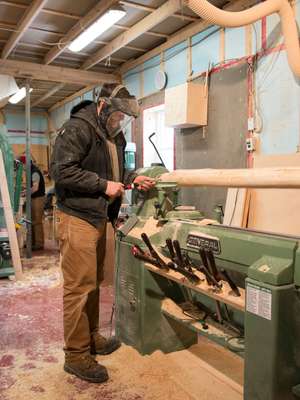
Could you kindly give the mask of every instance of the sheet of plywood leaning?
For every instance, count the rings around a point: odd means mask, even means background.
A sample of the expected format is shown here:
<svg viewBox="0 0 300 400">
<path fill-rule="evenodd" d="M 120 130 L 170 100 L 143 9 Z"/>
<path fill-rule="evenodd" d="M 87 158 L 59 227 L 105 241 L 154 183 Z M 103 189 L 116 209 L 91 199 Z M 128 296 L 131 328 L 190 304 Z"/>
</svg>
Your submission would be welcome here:
<svg viewBox="0 0 300 400">
<path fill-rule="evenodd" d="M 300 196 L 300 189 L 251 189 L 251 197 L 249 214 L 248 227 L 254 229 L 263 230 L 271 232 L 296 235 L 300 237 L 300 216 L 299 212 Z M 265 155 L 255 156 L 254 161 L 254 168 L 275 167 L 300 167 L 300 153 L 285 155 Z"/>
<path fill-rule="evenodd" d="M 237 227 L 247 227 L 248 216 L 250 197 L 250 190 L 245 188 L 229 188 L 227 192 L 227 197 L 225 207 L 224 217 L 223 224 L 225 225 Z"/>
</svg>

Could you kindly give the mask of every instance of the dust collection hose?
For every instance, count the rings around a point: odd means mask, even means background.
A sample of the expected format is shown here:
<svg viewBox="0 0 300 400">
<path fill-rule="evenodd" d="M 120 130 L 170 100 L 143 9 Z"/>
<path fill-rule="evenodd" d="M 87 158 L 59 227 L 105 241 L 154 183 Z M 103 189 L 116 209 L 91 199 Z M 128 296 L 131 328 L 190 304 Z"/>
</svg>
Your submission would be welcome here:
<svg viewBox="0 0 300 400">
<path fill-rule="evenodd" d="M 292 7 L 287 0 L 267 0 L 246 10 L 234 12 L 225 11 L 214 6 L 206 0 L 184 0 L 185 4 L 205 20 L 211 23 L 225 27 L 239 27 L 251 24 L 264 17 L 277 12 L 281 20 L 282 31 L 286 48 L 288 60 L 291 69 L 296 76 L 300 77 L 300 52 L 297 27 Z"/>
</svg>

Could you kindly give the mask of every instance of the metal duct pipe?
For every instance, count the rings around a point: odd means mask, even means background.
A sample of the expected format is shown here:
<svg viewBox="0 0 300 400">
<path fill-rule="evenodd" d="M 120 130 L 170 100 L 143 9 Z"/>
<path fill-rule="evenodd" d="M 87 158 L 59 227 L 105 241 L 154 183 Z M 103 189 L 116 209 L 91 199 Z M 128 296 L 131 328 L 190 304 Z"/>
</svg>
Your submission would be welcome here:
<svg viewBox="0 0 300 400">
<path fill-rule="evenodd" d="M 289 64 L 291 69 L 296 76 L 300 76 L 300 53 L 297 27 L 292 8 L 287 0 L 268 0 L 264 2 L 245 10 L 237 12 L 232 12 L 221 10 L 210 3 L 206 0 L 184 0 L 184 3 L 196 13 L 204 19 L 214 24 L 226 27 L 239 27 L 251 24 L 264 17 L 274 13 L 278 13 L 281 20 L 282 31 L 284 38 L 287 54 Z"/>
<path fill-rule="evenodd" d="M 239 187 L 248 188 L 287 188 L 300 189 L 300 168 L 296 167 L 275 167 L 271 168 L 232 169 L 201 169 L 195 170 L 191 169 L 183 170 L 176 170 L 172 172 L 162 174 L 157 181 L 164 182 L 173 182 L 182 187 L 200 187 L 204 186 L 223 187 L 230 187 L 235 188 Z"/>
</svg>

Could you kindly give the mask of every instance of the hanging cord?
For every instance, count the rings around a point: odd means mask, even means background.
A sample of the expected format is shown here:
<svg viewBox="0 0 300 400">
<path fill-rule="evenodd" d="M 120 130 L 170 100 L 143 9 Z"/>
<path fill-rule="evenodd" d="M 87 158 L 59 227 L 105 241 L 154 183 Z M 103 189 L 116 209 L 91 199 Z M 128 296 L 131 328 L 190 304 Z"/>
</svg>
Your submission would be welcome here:
<svg viewBox="0 0 300 400">
<path fill-rule="evenodd" d="M 111 56 L 108 56 L 105 62 L 105 66 L 107 67 L 111 67 Z"/>
<path fill-rule="evenodd" d="M 115 312 L 115 301 L 112 306 L 111 314 L 110 319 L 109 325 L 110 327 L 110 337 L 112 336 L 113 324 L 113 320 Z"/>
</svg>

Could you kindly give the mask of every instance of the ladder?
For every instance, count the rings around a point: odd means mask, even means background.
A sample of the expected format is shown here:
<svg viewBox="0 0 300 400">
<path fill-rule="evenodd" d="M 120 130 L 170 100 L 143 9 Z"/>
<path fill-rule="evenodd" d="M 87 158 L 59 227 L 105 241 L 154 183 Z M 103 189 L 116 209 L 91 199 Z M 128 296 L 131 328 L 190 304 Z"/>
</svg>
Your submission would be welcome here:
<svg viewBox="0 0 300 400">
<path fill-rule="evenodd" d="M 16 231 L 14 217 L 10 198 L 5 169 L 3 155 L 0 148 L 0 192 L 4 214 L 5 221 L 7 229 L 11 252 L 12 259 L 12 263 L 15 271 L 15 276 L 17 280 L 21 280 L 23 276 L 22 266 L 21 261 L 19 248 L 18 244 Z"/>
</svg>

